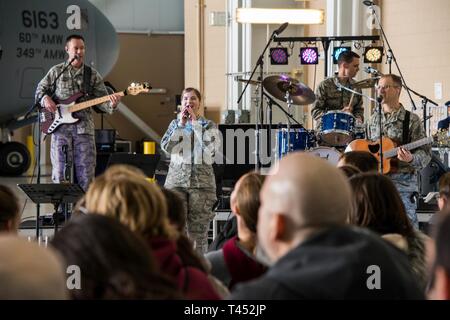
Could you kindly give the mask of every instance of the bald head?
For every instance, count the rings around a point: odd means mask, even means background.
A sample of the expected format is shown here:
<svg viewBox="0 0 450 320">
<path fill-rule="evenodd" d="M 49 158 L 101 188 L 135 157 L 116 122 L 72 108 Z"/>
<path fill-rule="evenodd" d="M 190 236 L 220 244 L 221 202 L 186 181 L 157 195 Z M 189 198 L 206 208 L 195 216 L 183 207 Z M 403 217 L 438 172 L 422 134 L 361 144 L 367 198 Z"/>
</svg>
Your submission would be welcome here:
<svg viewBox="0 0 450 320">
<path fill-rule="evenodd" d="M 271 199 L 269 205 L 274 212 L 281 210 L 287 214 L 300 226 L 318 226 L 330 224 L 344 224 L 350 207 L 350 187 L 344 175 L 337 169 L 326 161 L 318 157 L 303 153 L 294 153 L 282 159 L 279 164 L 279 167 L 273 169 L 272 174 L 264 186 L 267 192 L 267 199 Z"/>
<path fill-rule="evenodd" d="M 278 166 L 272 169 L 263 186 L 261 193 L 261 206 L 259 211 L 258 239 L 265 250 L 272 258 L 276 258 L 278 250 L 274 243 L 278 242 L 281 244 L 286 243 L 288 247 L 295 245 L 299 234 L 307 228 L 311 229 L 325 227 L 332 225 L 344 225 L 350 208 L 351 190 L 347 180 L 343 173 L 323 159 L 306 153 L 299 152 L 288 155 L 281 160 Z M 274 228 L 278 228 L 278 235 L 273 234 L 272 238 L 267 236 Z M 273 216 L 281 217 L 282 222 L 277 222 Z M 261 234 L 259 230 L 264 230 Z"/>
<path fill-rule="evenodd" d="M 29 242 L 16 236 L 4 235 L 0 235 L 0 299 L 66 299 L 67 295 L 66 290 L 66 280 L 61 259 L 51 249 L 40 247 L 35 243 Z"/>
</svg>

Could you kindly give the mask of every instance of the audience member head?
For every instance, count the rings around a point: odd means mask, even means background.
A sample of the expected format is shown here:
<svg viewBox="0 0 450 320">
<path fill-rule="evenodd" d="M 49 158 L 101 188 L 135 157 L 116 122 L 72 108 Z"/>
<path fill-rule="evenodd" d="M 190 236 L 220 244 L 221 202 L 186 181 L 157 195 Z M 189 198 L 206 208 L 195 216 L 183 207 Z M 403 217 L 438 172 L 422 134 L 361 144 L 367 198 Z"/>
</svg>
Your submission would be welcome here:
<svg viewBox="0 0 450 320">
<path fill-rule="evenodd" d="M 356 167 L 352 165 L 343 165 L 337 167 L 348 177 L 346 178 L 351 178 L 351 177 L 360 173 L 362 172 Z"/>
<path fill-rule="evenodd" d="M 401 198 L 396 188 L 390 178 L 377 173 L 365 173 L 354 176 L 349 180 L 353 191 L 351 212 L 348 219 L 350 224 L 368 228 L 382 235 L 394 233 L 407 237 L 413 235 L 413 228 L 407 216 L 405 208 Z"/>
<path fill-rule="evenodd" d="M 81 277 L 80 289 L 69 290 L 73 299 L 160 299 L 173 298 L 177 296 L 175 285 L 158 271 L 157 265 L 147 245 L 141 238 L 119 222 L 111 218 L 96 214 L 75 216 L 57 233 L 52 241 L 52 245 L 64 258 L 67 266 L 78 265 Z"/>
<path fill-rule="evenodd" d="M 339 167 L 346 165 L 351 165 L 356 167 L 362 172 L 377 172 L 378 168 L 378 161 L 376 157 L 370 153 L 366 151 L 350 151 L 342 154 L 337 165 Z"/>
<path fill-rule="evenodd" d="M 0 235 L 0 300 L 11 300 L 24 299 L 29 300 L 66 299 L 68 295 L 66 289 L 66 285 L 65 272 L 62 259 L 58 256 L 56 252 L 49 248 L 40 247 L 36 243 L 27 241 L 16 236 L 5 234 Z"/>
<path fill-rule="evenodd" d="M 448 172 L 441 176 L 439 180 L 439 191 L 438 206 L 440 210 L 443 210 L 449 206 L 450 192 L 450 172 Z"/>
<path fill-rule="evenodd" d="M 329 227 L 345 224 L 350 210 L 350 186 L 344 174 L 335 167 L 331 166 L 327 161 L 305 153 L 292 153 L 282 158 L 278 165 L 272 168 L 263 185 L 260 195 L 261 204 L 258 217 L 258 241 L 264 251 L 272 262 L 276 261 L 311 235 L 319 230 Z"/>
<path fill-rule="evenodd" d="M 20 222 L 19 207 L 19 203 L 17 198 L 10 188 L 4 185 L 0 185 L 0 232 L 4 231 L 9 232 L 17 233 Z"/>
<path fill-rule="evenodd" d="M 176 229 L 170 225 L 168 217 L 166 200 L 160 188 L 154 183 L 146 181 L 144 177 L 138 175 L 112 174 L 108 169 L 103 175 L 96 178 L 91 184 L 86 194 L 86 209 L 90 212 L 94 212 L 115 218 L 135 232 L 150 237 L 161 236 L 176 239 L 177 235 Z M 117 172 L 120 168 L 111 169 Z"/>
<path fill-rule="evenodd" d="M 161 188 L 167 202 L 168 210 L 168 216 L 171 224 L 181 233 L 185 233 L 186 222 L 187 218 L 187 209 L 183 200 L 183 195 L 179 192 L 171 189 Z"/>
<path fill-rule="evenodd" d="M 249 172 L 242 176 L 236 183 L 230 198 L 230 203 L 232 211 L 238 216 L 238 219 L 242 219 L 245 225 L 251 232 L 256 233 L 258 214 L 258 210 L 260 205 L 259 196 L 262 186 L 265 177 L 256 172 Z"/>
<path fill-rule="evenodd" d="M 444 214 L 440 215 L 437 227 L 436 228 L 434 237 L 435 241 L 435 256 L 432 271 L 432 280 L 431 289 L 429 293 L 429 298 L 439 300 L 450 300 L 450 211 L 447 207 L 443 212 Z"/>
</svg>

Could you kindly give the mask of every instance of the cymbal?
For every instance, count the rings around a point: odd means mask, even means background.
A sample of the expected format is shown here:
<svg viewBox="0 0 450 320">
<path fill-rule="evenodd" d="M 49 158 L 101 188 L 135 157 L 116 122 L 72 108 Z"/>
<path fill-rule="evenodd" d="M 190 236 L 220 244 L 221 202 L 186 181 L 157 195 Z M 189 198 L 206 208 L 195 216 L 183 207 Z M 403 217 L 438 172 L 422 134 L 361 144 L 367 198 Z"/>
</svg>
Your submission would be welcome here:
<svg viewBox="0 0 450 320">
<path fill-rule="evenodd" d="M 375 78 L 370 78 L 359 81 L 352 84 L 352 88 L 358 89 L 373 88 L 376 84 L 379 79 L 379 77 L 373 77 Z"/>
<path fill-rule="evenodd" d="M 286 101 L 286 92 L 290 92 L 289 93 L 294 105 L 305 105 L 310 104 L 314 102 L 316 98 L 314 93 L 309 87 L 295 79 L 290 77 L 286 75 L 281 75 L 279 76 L 272 76 L 266 77 L 263 81 L 263 86 L 271 95 L 280 100 Z"/>
<path fill-rule="evenodd" d="M 261 81 L 257 80 L 251 80 L 240 78 L 236 79 L 237 81 L 244 82 L 244 83 L 249 82 L 249 84 L 253 85 L 257 85 L 261 84 Z"/>
</svg>

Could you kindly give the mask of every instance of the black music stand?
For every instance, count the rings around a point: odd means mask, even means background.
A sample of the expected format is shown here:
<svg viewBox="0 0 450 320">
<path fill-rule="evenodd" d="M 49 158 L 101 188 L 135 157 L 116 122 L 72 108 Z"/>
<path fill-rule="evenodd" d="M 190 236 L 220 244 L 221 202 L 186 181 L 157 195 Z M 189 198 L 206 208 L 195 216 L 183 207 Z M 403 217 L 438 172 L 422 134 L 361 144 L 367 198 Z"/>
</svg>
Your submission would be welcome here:
<svg viewBox="0 0 450 320">
<path fill-rule="evenodd" d="M 155 173 L 157 165 L 160 159 L 160 155 L 156 154 L 141 154 L 119 153 L 112 153 L 109 158 L 107 165 L 107 167 L 116 164 L 124 164 L 133 166 L 138 168 L 144 172 L 147 177 L 153 177 Z"/>
<path fill-rule="evenodd" d="M 53 215 L 55 234 L 58 229 L 58 207 L 62 204 L 75 203 L 85 194 L 81 187 L 77 184 L 64 183 L 58 184 L 48 183 L 50 184 L 18 184 L 18 186 L 35 204 L 50 203 L 54 205 L 55 211 Z M 39 235 L 39 221 L 37 221 L 36 226 L 37 230 L 35 234 Z M 65 215 L 66 222 L 68 218 L 66 210 Z"/>
</svg>

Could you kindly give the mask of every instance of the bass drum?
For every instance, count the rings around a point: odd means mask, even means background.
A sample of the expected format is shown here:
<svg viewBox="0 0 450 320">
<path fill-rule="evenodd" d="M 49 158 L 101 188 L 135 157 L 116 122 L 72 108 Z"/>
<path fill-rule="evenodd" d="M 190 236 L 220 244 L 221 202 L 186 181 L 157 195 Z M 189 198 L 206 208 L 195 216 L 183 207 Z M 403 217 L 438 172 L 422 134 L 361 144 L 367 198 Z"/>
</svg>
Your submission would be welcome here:
<svg viewBox="0 0 450 320">
<path fill-rule="evenodd" d="M 307 152 L 319 157 L 329 162 L 333 165 L 335 166 L 338 164 L 341 154 L 339 151 L 334 148 L 328 147 L 318 147 L 308 150 Z"/>
</svg>

